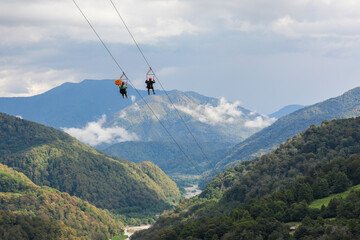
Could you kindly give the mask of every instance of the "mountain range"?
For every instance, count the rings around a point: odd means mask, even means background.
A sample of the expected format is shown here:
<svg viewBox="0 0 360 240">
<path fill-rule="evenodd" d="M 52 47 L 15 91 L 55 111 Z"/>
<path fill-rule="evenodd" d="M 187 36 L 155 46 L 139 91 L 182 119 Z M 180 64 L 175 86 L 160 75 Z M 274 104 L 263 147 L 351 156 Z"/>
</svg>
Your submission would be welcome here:
<svg viewBox="0 0 360 240">
<path fill-rule="evenodd" d="M 193 92 L 168 91 L 166 96 L 163 91 L 157 91 L 156 95 L 148 96 L 145 91 L 139 90 L 146 103 L 138 96 L 133 88 L 129 86 L 128 91 L 129 99 L 122 99 L 118 89 L 113 80 L 85 80 L 80 83 L 66 83 L 47 92 L 33 97 L 13 98 L 0 98 L 0 111 L 12 115 L 64 130 L 84 142 L 100 149 L 104 149 L 112 144 L 125 141 L 162 141 L 167 142 L 172 140 L 165 129 L 161 126 L 160 121 L 179 142 L 194 142 L 183 122 L 187 124 L 189 129 L 199 142 L 225 142 L 238 143 L 264 127 L 270 125 L 274 120 L 255 112 L 245 109 L 237 102 L 232 103 L 223 99 L 209 98 Z"/>
<path fill-rule="evenodd" d="M 311 210 L 308 205 L 315 199 L 341 193 L 360 183 L 359 146 L 360 118 L 352 118 L 360 115 L 360 88 L 355 88 L 340 96 L 307 107 L 295 106 L 286 107 L 273 115 L 280 116 L 294 110 L 263 130 L 264 126 L 271 124 L 274 120 L 223 99 L 210 98 L 191 92 L 169 91 L 169 96 L 183 118 L 179 118 L 176 111 L 165 95 L 145 96 L 145 100 L 157 116 L 181 144 L 201 172 L 208 171 L 203 181 L 219 173 L 205 188 L 199 196 L 182 202 L 173 210 L 165 212 L 151 230 L 135 234 L 136 239 L 290 239 L 289 222 L 302 222 L 294 236 L 298 239 L 321 236 L 325 239 L 330 236 L 358 236 L 356 226 L 359 222 L 355 204 L 360 203 L 360 193 L 350 193 L 350 199 L 334 200 L 319 210 Z M 157 213 L 173 208 L 181 198 L 179 190 L 174 182 L 156 165 L 141 160 L 150 160 L 158 164 L 169 174 L 196 174 L 195 167 L 184 158 L 173 142 L 169 141 L 158 120 L 142 101 L 132 97 L 113 108 L 104 109 L 89 100 L 90 89 L 105 83 L 113 88 L 113 80 L 100 81 L 85 81 L 72 88 L 65 84 L 40 96 L 24 99 L 0 98 L 0 108 L 4 101 L 12 102 L 14 110 L 5 105 L 8 111 L 13 111 L 18 117 L 0 113 L 0 194 L 2 202 L 0 212 L 0 236 L 5 236 L 7 230 L 22 229 L 24 234 L 46 233 L 49 239 L 59 233 L 68 238 L 85 236 L 97 239 L 107 239 L 121 232 L 122 224 L 113 219 L 151 218 Z M 106 147 L 106 153 L 86 145 L 60 130 L 22 119 L 32 117 L 47 121 L 78 137 L 82 141 L 93 140 L 92 145 Z M 190 139 L 182 121 L 186 122 L 209 157 L 205 159 L 199 152 L 194 142 L 180 140 Z M 37 115 L 45 114 L 49 111 L 49 117 L 33 115 L 20 107 L 21 103 L 30 107 L 38 106 Z M 75 114 L 73 122 L 66 117 L 61 119 L 61 111 Z M 55 101 L 55 96 L 60 99 L 70 93 L 69 100 Z M 50 111 L 51 104 L 58 106 L 60 112 Z M 137 140 L 109 145 L 128 138 Z M 89 86 L 89 92 L 83 93 L 79 87 Z M 64 204 L 69 207 L 67 212 L 60 212 Z M 79 216 L 78 221 L 72 221 L 74 214 Z M 107 106 L 106 100 L 99 100 L 100 104 Z M 92 139 L 90 133 L 94 132 L 98 138 Z M 84 112 L 74 113 L 82 107 Z M 124 160 L 124 155 L 134 162 Z M 99 86 L 99 93 L 106 94 Z M 339 118 L 350 118 L 342 120 L 330 120 Z M 109 210 L 103 212 L 95 207 Z M 71 109 L 71 100 L 76 106 Z"/>
</svg>

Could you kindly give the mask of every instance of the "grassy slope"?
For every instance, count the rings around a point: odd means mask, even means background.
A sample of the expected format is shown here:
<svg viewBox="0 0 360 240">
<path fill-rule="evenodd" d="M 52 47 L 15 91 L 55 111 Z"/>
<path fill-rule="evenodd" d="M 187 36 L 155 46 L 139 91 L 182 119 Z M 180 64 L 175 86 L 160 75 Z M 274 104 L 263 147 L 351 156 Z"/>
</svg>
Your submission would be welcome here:
<svg viewBox="0 0 360 240">
<path fill-rule="evenodd" d="M 321 208 L 323 204 L 326 208 L 327 207 L 330 201 L 335 198 L 340 198 L 344 199 L 353 191 L 360 190 L 360 185 L 357 185 L 350 188 L 346 191 L 342 193 L 334 194 L 331 195 L 327 197 L 320 199 L 318 199 L 312 202 L 309 206 L 310 208 L 314 208 L 321 209 Z"/>
</svg>

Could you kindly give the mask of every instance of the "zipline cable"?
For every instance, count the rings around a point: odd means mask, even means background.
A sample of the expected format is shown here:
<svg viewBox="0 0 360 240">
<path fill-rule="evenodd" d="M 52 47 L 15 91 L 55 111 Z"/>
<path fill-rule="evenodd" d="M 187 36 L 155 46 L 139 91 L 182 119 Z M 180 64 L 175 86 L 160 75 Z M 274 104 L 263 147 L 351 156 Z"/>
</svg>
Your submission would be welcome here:
<svg viewBox="0 0 360 240">
<path fill-rule="evenodd" d="M 123 74 L 128 80 L 131 85 L 136 91 L 143 101 L 147 106 L 167 133 L 178 147 L 184 155 L 189 161 L 197 172 L 201 175 L 201 172 L 199 171 L 194 163 L 181 147 L 169 131 L 164 125 L 156 114 L 150 106 L 142 96 L 138 90 L 133 84 L 132 82 L 126 75 L 122 68 L 109 49 L 105 43 L 97 32 L 80 7 L 75 0 L 73 0 L 74 3 L 91 28 L 94 32 L 102 44 L 109 54 Z"/>
<path fill-rule="evenodd" d="M 211 166 L 213 167 L 211 168 L 215 168 L 215 167 L 211 161 L 209 159 L 205 153 L 203 149 L 193 134 L 188 125 L 183 118 L 173 102 L 167 92 L 164 88 L 161 82 L 158 78 L 154 71 L 154 73 L 155 79 L 158 81 L 161 87 L 165 93 L 169 100 L 172 105 L 176 111 L 181 120 L 190 134 L 201 151 L 203 155 Z M 113 0 L 110 0 L 111 3 L 118 15 L 134 42 L 137 48 L 141 54 L 144 60 L 150 69 L 152 69 L 150 64 L 134 37 L 124 20 L 114 3 Z M 184 94 L 185 97 L 187 98 L 188 97 Z M 189 99 L 188 99 L 189 101 L 191 100 Z"/>
</svg>

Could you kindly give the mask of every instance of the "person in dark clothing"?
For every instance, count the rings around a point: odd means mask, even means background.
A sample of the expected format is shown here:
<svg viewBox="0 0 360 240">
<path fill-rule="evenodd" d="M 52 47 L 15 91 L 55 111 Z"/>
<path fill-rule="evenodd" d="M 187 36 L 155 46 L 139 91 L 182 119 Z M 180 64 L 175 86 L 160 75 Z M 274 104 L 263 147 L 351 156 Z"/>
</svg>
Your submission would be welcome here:
<svg viewBox="0 0 360 240">
<path fill-rule="evenodd" d="M 119 86 L 120 90 L 120 94 L 121 92 L 123 99 L 125 95 L 126 97 L 127 98 L 128 98 L 127 91 L 127 86 L 128 88 L 127 84 L 127 82 L 125 86 L 125 82 L 121 82 L 123 83 Z"/>
<path fill-rule="evenodd" d="M 149 96 L 150 94 L 150 89 L 152 89 L 154 95 L 155 93 L 155 89 L 154 91 L 153 85 L 155 82 L 156 81 L 151 79 L 153 78 L 150 78 L 144 82 L 147 84 L 148 94 Z"/>
</svg>

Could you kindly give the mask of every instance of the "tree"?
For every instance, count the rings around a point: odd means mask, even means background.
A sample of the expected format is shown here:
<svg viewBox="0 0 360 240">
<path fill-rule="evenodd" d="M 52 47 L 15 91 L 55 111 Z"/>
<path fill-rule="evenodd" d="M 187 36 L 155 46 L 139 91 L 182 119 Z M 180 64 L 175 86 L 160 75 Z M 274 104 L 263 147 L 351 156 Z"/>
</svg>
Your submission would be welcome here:
<svg viewBox="0 0 360 240">
<path fill-rule="evenodd" d="M 309 203 L 314 200 L 313 195 L 313 191 L 309 184 L 310 183 L 302 183 L 300 187 L 298 193 L 298 202 L 301 202 L 302 200 L 306 200 L 307 203 Z"/>
<path fill-rule="evenodd" d="M 334 184 L 332 187 L 333 193 L 340 193 L 346 191 L 349 186 L 349 181 L 345 173 L 341 172 L 335 173 Z"/>
<path fill-rule="evenodd" d="M 330 192 L 329 185 L 326 179 L 322 178 L 317 178 L 312 186 L 313 191 L 313 195 L 316 200 L 317 199 L 321 198 L 326 197 L 328 196 Z"/>
</svg>

